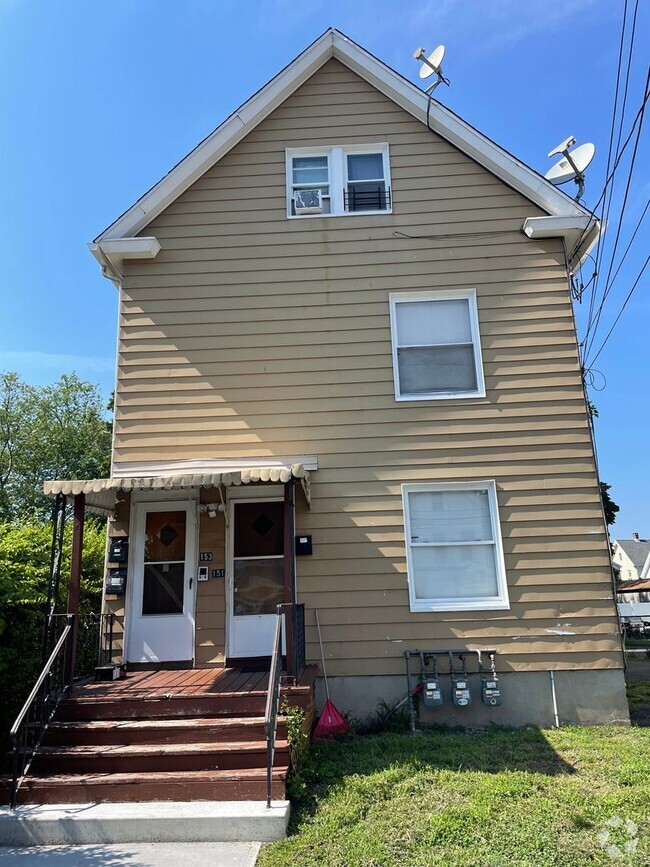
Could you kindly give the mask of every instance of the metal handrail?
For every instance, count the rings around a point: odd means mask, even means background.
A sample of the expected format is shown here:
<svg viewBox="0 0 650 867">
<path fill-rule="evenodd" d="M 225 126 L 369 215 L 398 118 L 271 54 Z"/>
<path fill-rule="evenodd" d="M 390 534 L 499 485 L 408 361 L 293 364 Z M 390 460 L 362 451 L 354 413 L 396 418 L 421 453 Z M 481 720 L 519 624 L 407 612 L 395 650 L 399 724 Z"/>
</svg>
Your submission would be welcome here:
<svg viewBox="0 0 650 867">
<path fill-rule="evenodd" d="M 77 633 L 77 640 L 74 679 L 78 680 L 92 675 L 95 668 L 113 664 L 114 629 L 116 617 L 114 612 L 102 614 L 95 612 L 89 612 L 76 615 Z M 56 614 L 50 618 L 53 622 L 70 616 L 65 614 Z M 55 636 L 59 629 L 50 627 L 51 633 Z"/>
<path fill-rule="evenodd" d="M 10 731 L 10 737 L 13 748 L 13 774 L 10 806 L 12 810 L 16 807 L 18 789 L 28 771 L 34 756 L 42 741 L 44 733 L 69 685 L 65 678 L 65 648 L 74 628 L 74 615 L 69 615 L 67 623 L 40 675 L 17 717 Z"/>
<path fill-rule="evenodd" d="M 280 700 L 280 688 L 282 665 L 282 633 L 283 605 L 278 605 L 270 667 L 264 722 L 265 733 L 267 741 L 267 774 L 266 778 L 267 808 L 271 807 L 272 778 L 277 729 L 277 722 Z"/>
</svg>

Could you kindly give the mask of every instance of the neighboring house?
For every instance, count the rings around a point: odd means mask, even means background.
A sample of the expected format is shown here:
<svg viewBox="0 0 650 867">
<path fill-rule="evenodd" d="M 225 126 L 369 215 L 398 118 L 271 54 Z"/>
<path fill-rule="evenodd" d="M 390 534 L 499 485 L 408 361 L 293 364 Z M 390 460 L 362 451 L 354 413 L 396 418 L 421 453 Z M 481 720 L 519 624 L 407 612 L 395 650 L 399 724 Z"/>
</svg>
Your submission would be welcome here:
<svg viewBox="0 0 650 867">
<path fill-rule="evenodd" d="M 617 580 L 623 583 L 632 581 L 636 582 L 640 580 L 645 569 L 650 569 L 650 541 L 640 538 L 639 533 L 634 533 L 632 539 L 618 540 L 613 540 L 613 547 L 612 560 Z"/>
<path fill-rule="evenodd" d="M 129 538 L 128 563 L 108 562 L 105 607 L 115 615 L 127 667 L 248 668 L 268 664 L 277 603 L 287 604 L 287 666 L 299 680 L 301 631 L 294 604 L 304 605 L 307 663 L 320 663 L 315 611 L 319 611 L 331 695 L 341 709 L 360 717 L 405 695 L 405 650 L 466 650 L 469 669 L 476 672 L 473 650 L 493 650 L 502 693 L 501 707 L 482 706 L 476 673 L 472 706 L 451 707 L 451 686 L 442 657 L 443 706 L 429 712 L 431 721 L 551 724 L 554 692 L 563 722 L 596 723 L 627 719 L 621 646 L 611 582 L 610 557 L 583 389 L 568 274 L 598 236 L 599 225 L 591 213 L 341 33 L 330 29 L 212 133 L 90 246 L 104 273 L 118 288 L 120 309 L 112 471 L 110 480 L 49 481 L 45 491 L 75 500 L 79 523 L 84 509 L 108 515 L 111 538 Z"/>
<path fill-rule="evenodd" d="M 617 586 L 617 597 L 619 613 L 624 623 L 633 626 L 650 625 L 650 541 L 640 538 L 639 533 L 634 533 L 631 540 L 614 540 L 612 557 Z"/>
</svg>

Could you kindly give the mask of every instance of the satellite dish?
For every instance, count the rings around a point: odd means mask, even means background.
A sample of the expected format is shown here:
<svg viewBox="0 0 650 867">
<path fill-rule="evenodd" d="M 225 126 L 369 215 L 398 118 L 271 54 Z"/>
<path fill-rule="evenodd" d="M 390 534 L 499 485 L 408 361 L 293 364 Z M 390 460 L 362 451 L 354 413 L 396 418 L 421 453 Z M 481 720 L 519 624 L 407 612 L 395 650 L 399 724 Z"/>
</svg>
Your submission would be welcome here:
<svg viewBox="0 0 650 867">
<path fill-rule="evenodd" d="M 576 143 L 575 137 L 569 136 L 568 138 L 550 152 L 548 155 L 549 158 L 560 153 L 562 153 L 569 147 L 570 147 Z"/>
<path fill-rule="evenodd" d="M 439 84 L 443 83 L 449 86 L 450 82 L 444 76 L 442 70 L 442 64 L 445 54 L 445 45 L 439 45 L 427 58 L 425 49 L 421 48 L 416 49 L 413 56 L 415 60 L 421 61 L 422 65 L 419 72 L 420 78 L 425 79 L 429 77 L 435 73 L 437 77 L 434 83 L 425 89 L 425 93 L 430 94 Z"/>
<path fill-rule="evenodd" d="M 441 71 L 441 67 L 445 52 L 445 45 L 439 45 L 422 64 L 419 72 L 420 78 L 424 79 L 430 77 L 434 72 L 437 73 Z"/>
<path fill-rule="evenodd" d="M 548 154 L 549 157 L 562 154 L 561 159 L 546 173 L 545 178 L 554 185 L 558 186 L 574 180 L 578 188 L 577 200 L 581 199 L 584 193 L 585 171 L 593 159 L 595 152 L 595 146 L 591 143 L 586 143 L 575 148 L 571 151 L 568 150 L 576 141 L 574 137 L 570 136 Z"/>
</svg>

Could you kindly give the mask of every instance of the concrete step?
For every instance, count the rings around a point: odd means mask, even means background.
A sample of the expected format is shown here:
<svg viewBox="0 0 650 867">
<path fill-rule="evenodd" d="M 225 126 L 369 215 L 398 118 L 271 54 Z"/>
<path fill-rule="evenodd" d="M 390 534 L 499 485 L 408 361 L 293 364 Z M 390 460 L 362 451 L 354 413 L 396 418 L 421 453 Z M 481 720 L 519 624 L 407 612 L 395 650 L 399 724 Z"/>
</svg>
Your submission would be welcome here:
<svg viewBox="0 0 650 867">
<path fill-rule="evenodd" d="M 120 744 L 41 747 L 34 759 L 30 771 L 32 777 L 61 774 L 148 774 L 152 772 L 169 772 L 215 770 L 232 770 L 256 768 L 266 768 L 267 752 L 266 740 L 259 739 L 252 741 L 231 741 L 223 743 L 149 744 L 124 745 Z M 275 765 L 287 767 L 289 762 L 289 743 L 283 739 L 276 742 Z M 146 775 L 141 782 L 146 782 Z"/>
<path fill-rule="evenodd" d="M 185 744 L 197 741 L 204 743 L 214 742 L 247 741 L 265 738 L 263 716 L 244 717 L 188 718 L 129 720 L 107 720 L 54 722 L 47 728 L 44 746 L 69 746 L 119 744 L 127 745 L 142 744 Z M 277 739 L 286 739 L 286 724 L 283 718 L 278 718 Z"/>
<path fill-rule="evenodd" d="M 13 813 L 7 808 L 0 808 L 0 846 L 69 845 L 168 842 L 173 843 L 273 841 L 285 837 L 289 815 L 289 801 L 273 801 L 270 809 L 266 809 L 266 802 L 257 800 L 218 801 L 177 802 L 156 801 L 135 803 L 57 804 L 18 807 Z"/>
</svg>

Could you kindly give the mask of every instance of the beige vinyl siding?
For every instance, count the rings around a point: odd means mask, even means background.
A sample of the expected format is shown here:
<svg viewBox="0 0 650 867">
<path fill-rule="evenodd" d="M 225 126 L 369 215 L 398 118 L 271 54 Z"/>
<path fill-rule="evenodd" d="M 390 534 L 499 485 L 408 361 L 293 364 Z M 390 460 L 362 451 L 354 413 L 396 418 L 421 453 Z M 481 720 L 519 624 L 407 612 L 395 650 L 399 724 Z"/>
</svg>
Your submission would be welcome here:
<svg viewBox="0 0 650 867">
<path fill-rule="evenodd" d="M 113 661 L 118 662 L 123 661 L 125 649 L 124 636 L 125 596 L 119 596 L 112 594 L 108 594 L 104 593 L 102 610 L 105 614 L 114 614 L 113 637 Z M 114 518 L 108 523 L 107 538 L 107 545 L 114 538 L 128 538 L 129 534 L 131 495 L 125 492 L 121 492 L 116 496 L 116 501 Z M 123 568 L 127 564 L 107 563 L 105 574 L 105 579 L 110 568 Z M 131 577 L 127 574 L 127 583 Z"/>
<path fill-rule="evenodd" d="M 225 564 L 225 543 L 224 520 L 221 514 L 211 519 L 206 512 L 199 515 L 199 552 L 212 553 L 212 561 L 200 564 L 208 566 L 209 581 L 197 583 L 195 649 L 195 663 L 197 667 L 222 667 L 225 663 L 225 580 L 210 577 L 213 569 L 223 568 Z M 217 492 L 211 489 L 203 489 L 200 498 L 202 503 L 210 503 L 217 499 Z"/>
<path fill-rule="evenodd" d="M 561 241 L 526 239 L 520 230 L 525 218 L 543 212 L 437 136 L 337 61 L 330 61 L 141 233 L 158 237 L 162 248 L 154 262 L 128 262 L 122 291 L 114 458 L 117 462 L 317 454 L 320 468 L 313 474 L 311 512 L 298 500 L 297 530 L 313 534 L 314 556 L 297 558 L 298 592 L 307 609 L 308 658 L 318 658 L 313 609 L 320 610 L 330 674 L 401 674 L 405 648 L 497 646 L 506 670 L 621 666 L 606 539 L 587 421 Z M 413 614 L 409 611 L 400 484 L 408 481 L 470 481 L 496 479 L 511 607 L 509 611 Z M 484 399 L 394 402 L 388 292 L 475 287 L 487 394 Z M 393 213 L 309 219 L 286 218 L 285 148 L 384 142 L 389 143 Z M 218 663 L 225 614 L 216 583 L 199 590 L 197 618 L 197 663 Z"/>
</svg>

